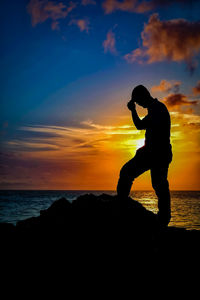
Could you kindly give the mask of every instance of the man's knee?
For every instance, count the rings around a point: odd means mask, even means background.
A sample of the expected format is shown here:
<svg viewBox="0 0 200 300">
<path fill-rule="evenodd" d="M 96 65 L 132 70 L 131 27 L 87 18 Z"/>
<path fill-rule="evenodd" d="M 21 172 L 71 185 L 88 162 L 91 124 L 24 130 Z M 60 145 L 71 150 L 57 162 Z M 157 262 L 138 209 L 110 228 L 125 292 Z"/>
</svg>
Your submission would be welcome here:
<svg viewBox="0 0 200 300">
<path fill-rule="evenodd" d="M 120 173 L 120 178 L 125 178 L 130 177 L 130 172 L 128 164 L 127 163 L 121 168 Z"/>
<path fill-rule="evenodd" d="M 156 180 L 152 180 L 152 185 L 153 187 L 156 192 L 165 192 L 169 190 L 169 184 L 167 179 L 162 179 L 164 180 L 158 179 Z"/>
</svg>

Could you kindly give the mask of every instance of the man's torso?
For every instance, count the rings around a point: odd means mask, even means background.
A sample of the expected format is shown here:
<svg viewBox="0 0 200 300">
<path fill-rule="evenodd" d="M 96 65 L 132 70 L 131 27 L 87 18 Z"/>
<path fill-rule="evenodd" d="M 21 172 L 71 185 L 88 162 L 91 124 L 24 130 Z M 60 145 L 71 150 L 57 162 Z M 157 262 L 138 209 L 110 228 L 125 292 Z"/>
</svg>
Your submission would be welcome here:
<svg viewBox="0 0 200 300">
<path fill-rule="evenodd" d="M 170 116 L 168 111 L 165 105 L 157 100 L 158 99 L 154 99 L 154 101 L 148 109 L 148 114 L 146 118 L 147 120 L 147 124 L 145 136 L 145 146 L 152 150 L 160 150 L 164 151 L 169 149 L 170 147 L 170 129 L 171 125 Z"/>
</svg>

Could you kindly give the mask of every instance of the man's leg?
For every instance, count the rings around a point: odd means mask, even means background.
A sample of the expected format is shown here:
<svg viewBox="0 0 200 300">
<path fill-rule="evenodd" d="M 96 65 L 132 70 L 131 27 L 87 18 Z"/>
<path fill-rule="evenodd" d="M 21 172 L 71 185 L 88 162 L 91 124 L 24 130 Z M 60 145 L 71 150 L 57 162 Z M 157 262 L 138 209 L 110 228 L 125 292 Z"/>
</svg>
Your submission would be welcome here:
<svg viewBox="0 0 200 300">
<path fill-rule="evenodd" d="M 139 149 L 134 157 L 123 166 L 120 172 L 120 175 L 117 187 L 117 194 L 121 199 L 125 199 L 128 198 L 131 188 L 133 180 L 146 171 L 150 169 L 149 162 L 148 158 L 145 151 Z"/>
<path fill-rule="evenodd" d="M 167 179 L 168 171 L 168 164 L 166 165 L 156 166 L 151 168 L 151 175 L 152 185 L 158 198 L 158 216 L 160 221 L 163 225 L 167 225 L 170 221 L 171 217 L 171 210 L 170 197 L 169 184 Z"/>
</svg>

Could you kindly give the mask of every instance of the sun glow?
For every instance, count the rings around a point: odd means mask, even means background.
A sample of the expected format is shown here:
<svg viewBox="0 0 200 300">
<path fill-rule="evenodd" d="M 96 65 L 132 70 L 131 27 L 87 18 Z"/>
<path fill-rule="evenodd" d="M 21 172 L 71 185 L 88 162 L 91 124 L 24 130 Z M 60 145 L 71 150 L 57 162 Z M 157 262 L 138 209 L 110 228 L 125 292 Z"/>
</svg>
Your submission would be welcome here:
<svg viewBox="0 0 200 300">
<path fill-rule="evenodd" d="M 119 173 L 122 166 L 128 161 L 135 156 L 137 149 L 144 147 L 145 131 L 140 131 L 135 129 L 134 125 L 123 119 L 121 123 L 113 122 L 104 124 L 92 121 L 84 121 L 75 126 L 36 125 L 19 127 L 18 131 L 23 133 L 22 137 L 13 139 L 7 141 L 7 148 L 13 151 L 18 151 L 20 155 L 16 163 L 17 167 L 13 168 L 13 160 L 16 156 L 10 157 L 10 167 L 8 164 L 7 171 L 12 170 L 11 179 L 14 183 L 16 177 L 21 183 L 25 177 L 19 178 L 18 164 L 26 173 L 27 165 L 31 167 L 32 173 L 30 180 L 26 185 L 33 189 L 32 182 L 34 178 L 34 187 L 38 187 L 51 190 L 52 186 L 57 189 L 115 189 L 117 184 Z M 171 137 L 171 141 L 173 152 L 173 159 L 169 169 L 169 180 L 171 189 L 199 189 L 198 177 L 199 171 L 199 124 L 200 118 L 194 114 L 187 115 L 176 112 L 171 114 L 172 124 Z M 148 174 L 143 175 L 135 182 L 134 187 L 137 189 L 152 189 Z M 189 179 L 187 175 L 190 174 Z"/>
<path fill-rule="evenodd" d="M 136 140 L 136 145 L 137 149 L 143 146 L 144 146 L 144 138 Z"/>
<path fill-rule="evenodd" d="M 131 155 L 134 155 L 136 150 L 143 146 L 144 146 L 144 138 L 136 139 L 132 139 L 134 138 L 125 140 L 120 144 L 124 145 L 122 146 L 131 152 Z"/>
</svg>

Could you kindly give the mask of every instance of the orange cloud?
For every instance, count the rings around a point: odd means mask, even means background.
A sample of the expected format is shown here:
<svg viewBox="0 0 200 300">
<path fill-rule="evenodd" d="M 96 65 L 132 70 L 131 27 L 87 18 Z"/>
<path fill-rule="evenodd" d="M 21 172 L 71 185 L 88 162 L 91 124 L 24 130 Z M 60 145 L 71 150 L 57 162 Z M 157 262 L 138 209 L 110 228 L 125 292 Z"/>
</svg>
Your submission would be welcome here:
<svg viewBox="0 0 200 300">
<path fill-rule="evenodd" d="M 200 95 L 200 81 L 198 81 L 196 86 L 192 89 L 195 96 L 196 95 Z"/>
<path fill-rule="evenodd" d="M 137 0 L 131 0 L 133 1 L 128 0 L 122 1 L 122 2 L 114 0 L 105 0 L 102 5 L 104 10 L 106 14 L 108 14 L 116 10 L 130 11 L 134 11 Z"/>
<path fill-rule="evenodd" d="M 115 35 L 112 31 L 111 29 L 107 34 L 107 36 L 106 41 L 105 39 L 103 43 L 104 51 L 105 53 L 110 52 L 113 54 L 117 54 L 117 52 L 115 44 L 116 44 Z"/>
<path fill-rule="evenodd" d="M 48 19 L 52 20 L 52 24 L 51 26 L 53 30 L 58 29 L 58 20 L 61 19 L 66 18 L 66 17 L 72 10 L 77 5 L 72 2 L 73 1 L 70 2 L 68 7 L 61 2 L 57 2 L 45 0 L 31 0 L 28 5 L 27 8 L 28 12 L 31 16 L 32 24 L 32 26 L 36 26 L 38 23 L 42 23 L 46 21 Z"/>
<path fill-rule="evenodd" d="M 88 34 L 89 28 L 89 21 L 84 19 L 80 19 L 76 20 L 74 19 L 72 20 L 71 20 L 69 24 L 71 25 L 74 24 L 78 26 L 81 32 L 84 31 L 86 31 Z"/>
<path fill-rule="evenodd" d="M 152 10 L 158 7 L 163 6 L 167 6 L 176 2 L 179 3 L 189 3 L 192 1 L 190 0 L 173 0 L 175 1 L 169 0 L 158 0 L 144 1 L 140 2 L 137 0 L 126 0 L 122 1 L 114 0 L 105 0 L 102 5 L 105 12 L 107 14 L 111 13 L 116 10 L 126 11 L 131 12 L 140 13 L 144 13 Z"/>
<path fill-rule="evenodd" d="M 164 99 L 165 102 L 168 107 L 168 108 L 179 109 L 180 106 L 185 105 L 195 105 L 199 102 L 195 100 L 193 101 L 188 100 L 187 96 L 183 95 L 185 94 L 178 93 L 176 94 L 171 94 Z"/>
<path fill-rule="evenodd" d="M 154 92 L 168 92 L 173 91 L 174 93 L 178 93 L 179 91 L 179 90 L 181 83 L 180 81 L 168 81 L 164 79 L 162 80 L 161 81 L 159 85 L 152 86 L 151 91 Z"/>
<path fill-rule="evenodd" d="M 152 92 L 166 92 L 173 91 L 174 93 L 178 93 L 181 82 L 179 81 L 170 81 L 170 82 L 166 80 L 161 80 L 160 84 L 157 86 L 153 86 L 151 89 Z"/>
<path fill-rule="evenodd" d="M 95 5 L 96 3 L 96 1 L 92 0 L 82 0 L 81 3 L 81 4 L 85 6 L 88 5 Z"/>
<path fill-rule="evenodd" d="M 197 62 L 195 59 L 196 55 L 200 53 L 200 22 L 190 22 L 186 20 L 182 19 L 176 19 L 165 21 L 160 21 L 158 14 L 153 14 L 149 19 L 148 23 L 145 24 L 143 32 L 141 34 L 143 47 L 134 50 L 128 54 L 124 57 L 127 61 L 131 63 L 136 61 L 140 62 L 144 62 L 146 59 L 148 63 L 158 62 L 167 60 L 179 62 L 184 61 L 187 65 L 191 72 L 196 68 Z"/>
</svg>

